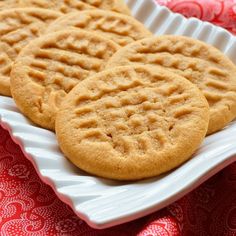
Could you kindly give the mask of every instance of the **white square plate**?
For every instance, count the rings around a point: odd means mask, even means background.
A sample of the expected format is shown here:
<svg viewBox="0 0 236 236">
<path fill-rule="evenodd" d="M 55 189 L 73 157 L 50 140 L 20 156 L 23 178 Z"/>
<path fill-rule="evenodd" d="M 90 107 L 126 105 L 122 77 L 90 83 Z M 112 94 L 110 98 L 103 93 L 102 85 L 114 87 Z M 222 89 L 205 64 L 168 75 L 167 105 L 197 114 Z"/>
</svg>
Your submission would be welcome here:
<svg viewBox="0 0 236 236">
<path fill-rule="evenodd" d="M 75 213 L 92 227 L 97 228 L 105 228 L 132 220 L 158 210 L 175 201 L 197 186 L 223 168 L 236 160 L 236 122 L 233 122 L 223 130 L 206 138 L 203 144 L 193 158 L 178 168 L 165 175 L 143 181 L 135 182 L 122 182 L 107 180 L 91 176 L 82 171 L 70 164 L 60 151 L 55 136 L 52 132 L 39 128 L 34 125 L 21 114 L 16 107 L 14 101 L 10 98 L 0 96 L 0 111 L 1 125 L 5 128 L 9 130 L 12 137 L 21 147 L 26 156 L 33 164 L 39 175 L 43 181 L 51 186 L 61 200 L 71 206 Z M 156 35 L 165 34 L 172 34 L 185 35 L 202 40 L 215 46 L 225 53 L 236 64 L 236 38 L 223 29 L 193 18 L 187 19 L 180 15 L 171 13 L 167 8 L 158 6 L 151 0 L 127 0 L 127 3 L 132 10 L 132 14 Z"/>
</svg>

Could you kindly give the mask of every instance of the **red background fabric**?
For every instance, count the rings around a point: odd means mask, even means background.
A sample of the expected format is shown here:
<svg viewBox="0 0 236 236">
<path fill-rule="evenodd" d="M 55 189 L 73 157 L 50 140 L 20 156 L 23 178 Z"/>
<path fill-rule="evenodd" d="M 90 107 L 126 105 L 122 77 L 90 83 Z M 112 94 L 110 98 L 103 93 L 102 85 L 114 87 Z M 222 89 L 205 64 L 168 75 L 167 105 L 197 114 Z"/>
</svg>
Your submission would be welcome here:
<svg viewBox="0 0 236 236">
<path fill-rule="evenodd" d="M 166 6 L 174 12 L 180 13 L 187 17 L 196 17 L 204 21 L 207 21 L 217 25 L 225 28 L 235 34 L 236 32 L 236 0 L 155 0 L 158 4 Z"/>
<path fill-rule="evenodd" d="M 134 235 L 139 236 L 177 236 L 181 235 L 188 236 L 231 236 L 236 235 L 236 163 L 229 166 L 183 198 L 164 209 L 153 214 L 132 222 L 104 230 L 95 230 L 91 228 L 83 221 L 78 218 L 69 207 L 58 199 L 52 189 L 41 181 L 37 175 L 31 163 L 25 158 L 18 145 L 14 143 L 7 132 L 0 127 L 0 236 L 23 236 L 27 235 L 36 236 L 52 235 L 65 236 L 95 236 L 99 235 L 104 236 L 130 236 Z M 236 1 L 232 0 L 220 1 L 222 0 L 182 0 L 157 0 L 159 4 L 165 5 L 174 11 L 179 12 L 188 17 L 193 16 L 212 22 L 226 28 L 232 32 L 236 33 Z"/>
</svg>

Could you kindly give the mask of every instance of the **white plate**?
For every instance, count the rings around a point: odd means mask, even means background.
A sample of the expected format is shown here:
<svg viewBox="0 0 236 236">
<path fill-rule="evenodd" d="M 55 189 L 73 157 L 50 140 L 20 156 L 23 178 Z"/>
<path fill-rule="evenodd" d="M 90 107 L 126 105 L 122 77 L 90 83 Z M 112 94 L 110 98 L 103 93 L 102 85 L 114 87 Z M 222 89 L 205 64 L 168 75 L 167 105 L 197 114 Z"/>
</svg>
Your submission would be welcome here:
<svg viewBox="0 0 236 236">
<path fill-rule="evenodd" d="M 9 130 L 12 137 L 21 147 L 27 158 L 32 162 L 40 177 L 43 181 L 51 186 L 59 198 L 72 207 L 76 214 L 88 223 L 91 227 L 98 228 L 105 228 L 132 220 L 158 210 L 175 201 L 197 186 L 223 168 L 236 160 L 236 122 L 232 122 L 228 127 L 217 133 L 206 138 L 203 144 L 193 158 L 175 170 L 165 175 L 159 177 L 137 182 L 118 182 L 95 177 L 89 175 L 81 171 L 68 162 L 58 148 L 54 133 L 35 126 L 19 113 L 12 99 L 0 96 L 0 111 L 1 123 L 3 127 Z M 181 15 L 171 13 L 167 8 L 158 6 L 151 0 L 126 0 L 132 11 L 133 15 L 142 22 L 153 32 L 157 35 L 162 34 L 172 34 L 187 35 L 207 42 L 217 47 L 232 59 L 236 64 L 236 38 L 226 31 L 209 23 L 204 23 L 196 19 L 186 19 Z"/>
</svg>

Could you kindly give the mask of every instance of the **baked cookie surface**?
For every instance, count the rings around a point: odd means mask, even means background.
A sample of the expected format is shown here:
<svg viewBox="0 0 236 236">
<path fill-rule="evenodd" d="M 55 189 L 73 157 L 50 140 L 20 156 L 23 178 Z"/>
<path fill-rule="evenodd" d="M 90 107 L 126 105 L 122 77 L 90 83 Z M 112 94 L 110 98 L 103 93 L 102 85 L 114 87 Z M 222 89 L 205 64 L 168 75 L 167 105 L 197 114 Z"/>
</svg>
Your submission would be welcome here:
<svg viewBox="0 0 236 236">
<path fill-rule="evenodd" d="M 1 63 L 0 72 L 0 94 L 2 95 L 11 96 L 10 87 L 10 72 L 13 64 L 16 58 L 23 47 L 29 43 L 30 41 L 44 33 L 49 24 L 62 15 L 61 13 L 54 11 L 47 10 L 43 9 L 33 8 L 13 8 L 9 10 L 0 11 L 0 59 Z"/>
<path fill-rule="evenodd" d="M 104 69 L 106 63 L 119 47 L 118 45 L 108 39 L 101 37 L 89 32 L 80 30 L 68 30 L 66 31 L 61 31 L 46 35 L 34 40 L 24 48 L 18 57 L 12 69 L 11 76 L 11 89 L 13 97 L 19 109 L 34 122 L 42 127 L 49 129 L 54 130 L 55 115 L 66 95 L 76 84 L 91 75 Z"/>
<path fill-rule="evenodd" d="M 135 180 L 155 176 L 176 167 L 191 157 L 204 138 L 207 130 L 209 118 L 209 108 L 206 100 L 198 88 L 187 80 L 180 76 L 162 69 L 150 66 L 127 66 L 115 68 L 101 72 L 79 83 L 67 96 L 56 118 L 56 133 L 59 144 L 65 155 L 78 167 L 90 173 L 103 177 L 122 180 Z"/>
<path fill-rule="evenodd" d="M 23 7 L 27 7 L 31 6 L 43 8 L 47 9 L 51 9 L 60 11 L 63 13 L 67 13 L 73 11 L 80 10 L 78 11 L 84 10 L 95 9 L 99 8 L 100 9 L 109 10 L 119 12 L 125 14 L 130 14 L 130 12 L 128 8 L 125 3 L 121 0 L 19 0 L 20 2 L 20 6 Z"/>
<path fill-rule="evenodd" d="M 128 7 L 125 3 L 124 0 L 80 0 L 85 3 L 93 6 L 100 9 L 108 10 L 117 12 L 125 14 L 130 14 L 130 11 Z"/>
<path fill-rule="evenodd" d="M 144 39 L 131 44 L 119 50 L 110 60 L 107 65 L 107 68 L 124 65 L 133 65 L 148 64 L 153 65 L 167 69 L 172 72 L 179 74 L 198 86 L 205 96 L 210 106 L 210 119 L 208 131 L 208 134 L 214 133 L 224 127 L 236 117 L 236 67 L 226 56 L 217 49 L 212 46 L 191 38 L 180 36 L 165 35 L 146 39 Z"/>
<path fill-rule="evenodd" d="M 152 33 L 146 29 L 144 25 L 135 19 L 129 16 L 109 11 L 97 10 L 90 10 L 88 11 L 83 11 L 79 13 L 75 12 L 65 15 L 61 17 L 52 24 L 46 31 L 49 32 L 57 31 L 71 27 L 95 32 L 102 36 L 104 36 L 112 40 L 121 46 L 124 46 L 128 44 L 137 40 L 152 36 Z"/>
<path fill-rule="evenodd" d="M 78 0 L 19 0 L 20 2 L 20 6 L 23 7 L 36 7 L 40 8 L 49 9 L 57 11 L 61 11 L 60 12 L 65 14 L 70 12 L 73 11 L 79 11 L 92 9 L 96 9 L 96 8 L 90 5 Z"/>
<path fill-rule="evenodd" d="M 1 0 L 0 3 L 0 10 L 6 10 L 10 8 L 14 8 L 19 7 L 20 1 L 21 0 Z"/>
</svg>

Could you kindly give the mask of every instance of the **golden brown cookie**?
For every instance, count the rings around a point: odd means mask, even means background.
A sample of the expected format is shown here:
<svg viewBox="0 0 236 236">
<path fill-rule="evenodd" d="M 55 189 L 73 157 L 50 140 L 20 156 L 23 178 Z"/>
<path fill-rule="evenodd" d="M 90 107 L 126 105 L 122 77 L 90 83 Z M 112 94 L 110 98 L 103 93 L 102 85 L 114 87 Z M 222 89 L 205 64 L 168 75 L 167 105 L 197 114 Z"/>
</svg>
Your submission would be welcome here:
<svg viewBox="0 0 236 236">
<path fill-rule="evenodd" d="M 91 10 L 87 11 L 83 11 L 79 14 L 74 12 L 61 17 L 57 20 L 48 28 L 47 32 L 51 32 L 69 28 L 69 27 L 82 29 L 90 31 L 96 31 L 99 35 L 104 36 L 112 40 L 122 46 L 126 45 L 137 40 L 152 36 L 151 32 L 147 30 L 143 24 L 133 18 L 129 16 L 109 11 L 97 10 Z"/>
<path fill-rule="evenodd" d="M 224 127 L 236 117 L 236 67 L 226 56 L 217 49 L 210 45 L 204 43 L 197 40 L 182 36 L 175 36 L 165 35 L 141 40 L 126 46 L 117 52 L 108 63 L 107 68 L 124 65 L 132 65 L 149 64 L 164 68 L 183 76 L 199 87 L 199 88 L 204 94 L 210 106 L 210 121 L 208 130 L 208 134 L 214 133 Z"/>
<path fill-rule="evenodd" d="M 10 90 L 10 73 L 12 65 L 15 59 L 23 47 L 28 44 L 28 42 L 44 33 L 48 25 L 63 14 L 53 11 L 43 9 L 33 8 L 11 8 L 13 9 L 2 11 L 0 13 L 0 94 L 4 95 L 9 96 L 11 95 Z"/>
<path fill-rule="evenodd" d="M 176 167 L 188 159 L 199 146 L 204 138 L 207 130 L 209 118 L 209 108 L 206 100 L 198 88 L 183 77 L 165 70 L 150 66 L 129 66 L 115 68 L 101 72 L 79 83 L 67 96 L 56 117 L 56 132 L 59 144 L 65 155 L 78 167 L 90 173 L 103 177 L 122 180 L 135 180 L 155 176 Z"/>
<path fill-rule="evenodd" d="M 62 13 L 66 13 L 77 10 L 82 10 L 97 9 L 97 8 L 119 12 L 125 14 L 130 14 L 130 12 L 123 0 L 19 0 L 22 7 L 27 7 L 31 6 L 43 8 L 47 9 L 51 9 L 61 11 Z"/>
<path fill-rule="evenodd" d="M 55 115 L 66 95 L 78 82 L 83 80 L 89 76 L 103 70 L 107 61 L 115 52 L 120 47 L 110 40 L 89 32 L 80 30 L 68 30 L 57 32 L 43 36 L 33 41 L 26 46 L 19 55 L 13 67 L 11 74 L 11 91 L 14 99 L 19 109 L 36 124 L 48 129 L 54 130 Z"/>
</svg>

